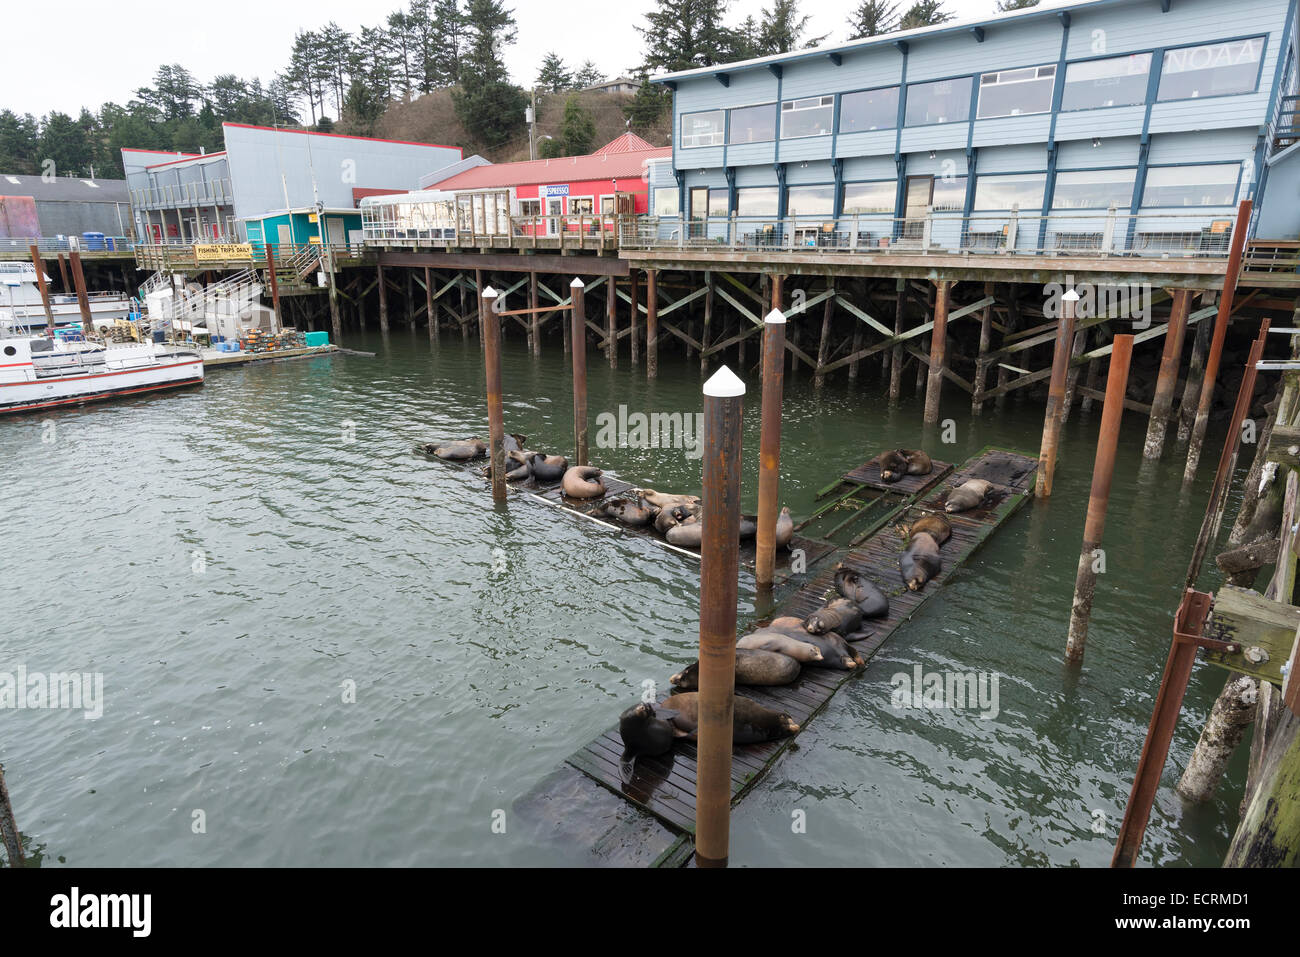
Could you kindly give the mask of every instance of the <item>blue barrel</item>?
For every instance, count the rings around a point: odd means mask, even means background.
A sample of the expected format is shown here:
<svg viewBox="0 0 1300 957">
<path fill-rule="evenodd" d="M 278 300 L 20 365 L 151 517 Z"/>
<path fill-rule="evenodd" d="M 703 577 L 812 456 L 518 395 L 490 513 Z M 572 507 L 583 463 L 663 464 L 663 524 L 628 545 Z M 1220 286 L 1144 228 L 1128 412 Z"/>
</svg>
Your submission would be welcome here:
<svg viewBox="0 0 1300 957">
<path fill-rule="evenodd" d="M 105 234 L 101 232 L 86 232 L 82 234 L 82 245 L 86 250 L 93 251 L 103 251 L 105 248 Z"/>
</svg>

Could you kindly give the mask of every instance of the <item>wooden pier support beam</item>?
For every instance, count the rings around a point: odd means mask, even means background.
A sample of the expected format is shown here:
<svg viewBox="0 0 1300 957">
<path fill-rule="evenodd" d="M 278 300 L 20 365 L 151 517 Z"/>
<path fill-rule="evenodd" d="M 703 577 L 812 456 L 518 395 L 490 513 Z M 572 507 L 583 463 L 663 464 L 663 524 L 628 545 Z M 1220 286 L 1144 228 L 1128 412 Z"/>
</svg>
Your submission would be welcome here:
<svg viewBox="0 0 1300 957">
<path fill-rule="evenodd" d="M 814 377 L 814 389 L 820 389 L 824 386 L 825 380 L 824 368 L 827 362 L 831 324 L 835 299 L 833 287 L 824 302 L 823 316 Z"/>
<path fill-rule="evenodd" d="M 47 323 L 47 337 L 54 338 L 54 321 L 49 292 L 38 247 L 36 244 L 30 244 L 30 253 L 36 273 L 37 283 Z"/>
<path fill-rule="evenodd" d="M 606 356 L 611 369 L 617 369 L 617 315 L 616 311 L 617 299 L 617 291 L 616 278 L 611 276 L 606 278 Z"/>
<path fill-rule="evenodd" d="M 73 278 L 75 285 L 77 298 L 83 325 L 84 334 L 89 337 L 93 332 L 93 322 L 88 297 L 85 278 L 79 253 L 75 249 L 69 254 Z"/>
<path fill-rule="evenodd" d="M 898 401 L 901 390 L 902 344 L 893 346 L 890 362 L 889 399 L 891 403 Z M 896 282 L 895 314 L 894 333 L 895 339 L 903 333 L 904 306 L 907 293 L 906 281 L 900 277 Z"/>
<path fill-rule="evenodd" d="M 1233 753 L 1242 740 L 1246 728 L 1254 718 L 1258 687 L 1257 681 L 1249 676 L 1233 674 L 1228 679 L 1215 702 L 1203 728 L 1193 753 L 1176 787 L 1177 793 L 1185 800 L 1195 803 L 1205 803 L 1211 800 Z"/>
<path fill-rule="evenodd" d="M 773 309 L 765 318 L 762 347 L 762 395 L 758 490 L 755 569 L 757 586 L 761 589 L 771 589 L 774 579 L 775 537 L 779 500 L 779 476 L 786 320 L 780 309 Z"/>
<path fill-rule="evenodd" d="M 437 309 L 433 287 L 432 270 L 426 266 L 424 270 L 426 301 L 426 317 L 428 325 L 428 334 L 431 341 L 436 342 L 440 331 Z"/>
<path fill-rule="evenodd" d="M 1179 408 L 1176 436 L 1178 445 L 1186 444 L 1190 437 L 1202 381 L 1212 332 L 1212 324 L 1207 321 L 1201 321 L 1198 325 L 1194 339 L 1184 389 Z M 1207 291 L 1202 297 L 1202 303 L 1215 294 Z"/>
<path fill-rule="evenodd" d="M 570 325 L 572 333 L 573 406 L 575 438 L 575 465 L 584 466 L 588 464 L 587 376 L 585 340 L 585 285 L 580 278 L 575 277 L 571 283 Z"/>
<path fill-rule="evenodd" d="M 489 422 L 489 449 L 492 491 L 494 502 L 503 504 L 507 499 L 506 475 L 500 353 L 500 318 L 496 311 L 497 293 L 490 285 L 483 290 L 480 304 L 484 334 L 483 338 L 486 376 L 486 393 Z"/>
<path fill-rule="evenodd" d="M 741 441 L 745 385 L 725 365 L 704 385 L 703 534 L 701 549 L 697 773 L 695 849 L 698 867 L 726 867 L 729 855 L 729 828 L 733 727 L 741 476 Z"/>
<path fill-rule="evenodd" d="M 640 308 L 638 271 L 630 268 L 629 275 L 629 285 L 631 308 L 631 314 L 629 336 L 632 368 L 638 367 L 640 358 L 639 327 L 639 318 Z"/>
<path fill-rule="evenodd" d="M 646 335 L 646 362 L 648 379 L 656 379 L 658 370 L 658 323 L 657 300 L 657 270 L 650 268 L 647 272 L 647 312 Z"/>
<path fill-rule="evenodd" d="M 1113 474 L 1124 398 L 1126 394 L 1133 341 L 1133 334 L 1119 334 L 1114 338 L 1088 507 L 1071 612 L 1066 654 L 1067 663 L 1079 664 L 1083 659 L 1097 575 L 1094 553 L 1101 543 Z"/>
<path fill-rule="evenodd" d="M 1175 291 L 1161 359 L 1144 448 L 1144 458 L 1155 461 L 1161 457 L 1175 390 L 1190 304 L 1191 290 L 1180 289 Z"/>
<path fill-rule="evenodd" d="M 974 383 L 972 393 L 972 411 L 976 416 L 982 413 L 984 402 L 982 397 L 987 383 L 988 362 L 986 356 L 991 344 L 992 302 L 982 309 L 979 342 Z M 984 287 L 984 295 L 986 299 L 993 299 L 993 284 L 985 282 Z"/>
<path fill-rule="evenodd" d="M 529 346 L 534 356 L 540 356 L 541 352 L 540 337 L 540 313 L 535 311 L 530 317 Z M 529 308 L 533 310 L 539 310 L 537 274 L 534 270 L 529 275 Z"/>
<path fill-rule="evenodd" d="M 57 256 L 59 266 L 62 285 L 62 290 L 65 295 L 74 291 L 70 279 L 67 264 L 63 254 L 59 253 Z"/>
<path fill-rule="evenodd" d="M 1230 320 L 1252 206 L 1252 200 L 1241 200 L 1231 240 L 1230 251 L 1217 313 L 1213 338 L 1189 444 L 1184 480 L 1189 481 L 1195 476 L 1206 431 L 1227 328 Z"/>
<path fill-rule="evenodd" d="M 1040 447 L 1035 493 L 1037 497 L 1047 498 L 1051 496 L 1060 432 L 1064 419 L 1066 382 L 1071 354 L 1070 343 L 1073 336 L 1079 294 L 1071 288 L 1062 298 L 1061 311 L 1055 345 L 1043 431 Z"/>
<path fill-rule="evenodd" d="M 0 766 L 0 842 L 4 845 L 9 868 L 23 866 L 25 862 L 21 841 L 21 836 L 16 824 L 2 766 Z"/>
<path fill-rule="evenodd" d="M 928 380 L 926 388 L 924 419 L 925 424 L 936 424 L 939 420 L 939 408 L 943 377 L 946 366 L 946 330 L 950 282 L 942 280 L 936 283 L 936 287 Z"/>
<path fill-rule="evenodd" d="M 383 266 L 376 264 L 377 284 L 379 303 L 379 319 L 381 331 L 386 333 L 389 329 L 389 320 L 386 281 L 383 272 Z M 480 285 L 479 292 L 481 296 L 482 290 Z"/>
</svg>

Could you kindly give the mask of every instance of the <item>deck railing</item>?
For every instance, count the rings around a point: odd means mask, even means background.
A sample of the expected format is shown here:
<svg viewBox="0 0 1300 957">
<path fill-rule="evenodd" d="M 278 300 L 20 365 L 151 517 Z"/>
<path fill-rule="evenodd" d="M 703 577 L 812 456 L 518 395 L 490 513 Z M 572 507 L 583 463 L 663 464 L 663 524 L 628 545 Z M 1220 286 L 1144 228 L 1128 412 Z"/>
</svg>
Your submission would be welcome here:
<svg viewBox="0 0 1300 957">
<path fill-rule="evenodd" d="M 932 211 L 899 219 L 890 214 L 855 213 L 832 217 L 826 215 L 676 218 L 641 217 L 624 221 L 618 244 L 625 249 L 664 249 L 877 255 L 1040 255 L 1062 257 L 1227 258 L 1234 218 L 1228 213 L 1132 213 L 1109 209 L 1025 215 L 1017 211 L 962 216 L 959 212 Z"/>
<path fill-rule="evenodd" d="M 129 237 L 113 236 L 90 239 L 80 236 L 56 236 L 54 237 L 0 237 L 0 252 L 7 256 L 28 254 L 30 246 L 35 244 L 42 253 L 69 252 L 75 250 L 82 254 L 109 252 L 124 252 L 132 250 L 136 244 Z"/>
<path fill-rule="evenodd" d="M 257 243 L 241 243 L 250 247 L 251 255 L 246 257 L 236 256 L 222 260 L 196 260 L 195 244 L 173 242 L 163 243 L 138 244 L 134 247 L 137 265 L 141 268 L 157 270 L 189 270 L 238 266 L 263 269 L 267 265 L 266 249 L 269 244 L 278 268 L 293 269 L 303 276 L 305 264 L 319 262 L 328 253 L 335 261 L 361 256 L 365 250 L 364 244 L 356 243 L 311 244 Z"/>
<path fill-rule="evenodd" d="M 367 245 L 424 248 L 480 247 L 598 250 L 615 248 L 626 224 L 636 217 L 617 214 L 576 214 L 497 217 L 496 223 L 464 222 L 458 224 L 424 220 L 416 214 L 399 218 L 387 216 L 385 207 L 374 207 L 363 210 L 363 236 Z"/>
</svg>

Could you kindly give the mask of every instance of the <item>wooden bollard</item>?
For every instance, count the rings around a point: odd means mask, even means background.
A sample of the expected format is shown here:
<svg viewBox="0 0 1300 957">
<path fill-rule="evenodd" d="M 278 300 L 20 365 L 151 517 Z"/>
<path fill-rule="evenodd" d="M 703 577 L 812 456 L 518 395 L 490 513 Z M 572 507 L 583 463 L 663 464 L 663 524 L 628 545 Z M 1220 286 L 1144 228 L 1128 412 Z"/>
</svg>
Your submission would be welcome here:
<svg viewBox="0 0 1300 957">
<path fill-rule="evenodd" d="M 1115 462 L 1119 431 L 1127 385 L 1133 340 L 1133 334 L 1120 334 L 1114 338 L 1091 488 L 1071 613 L 1065 660 L 1073 664 L 1082 663 L 1097 575 L 1094 569 L 1094 552 L 1101 543 Z"/>
<path fill-rule="evenodd" d="M 704 384 L 703 497 L 700 593 L 700 622 L 696 812 L 696 863 L 702 867 L 726 867 L 729 852 L 729 823 L 733 734 L 734 680 L 738 579 L 742 431 L 744 383 L 724 365 Z"/>
<path fill-rule="evenodd" d="M 72 274 L 83 325 L 83 332 L 88 338 L 93 332 L 93 321 L 87 291 L 86 283 L 79 252 L 72 250 L 69 255 Z"/>
<path fill-rule="evenodd" d="M 946 360 L 946 329 L 950 282 L 940 280 L 937 284 L 934 312 L 929 369 L 926 389 L 924 413 L 924 423 L 929 424 L 937 423 L 939 419 L 939 407 L 943 376 Z"/>
<path fill-rule="evenodd" d="M 1070 343 L 1072 339 L 1079 295 L 1072 289 L 1062 296 L 1061 312 L 1053 356 L 1053 360 L 1043 432 L 1041 441 L 1035 491 L 1035 496 L 1045 498 L 1051 496 L 1060 433 L 1063 421 L 1065 389 L 1071 354 Z"/>
<path fill-rule="evenodd" d="M 487 402 L 489 422 L 489 448 L 493 498 L 496 503 L 506 502 L 507 494 L 505 475 L 504 429 L 500 355 L 500 318 L 496 311 L 497 292 L 489 285 L 483 291 L 481 305 L 484 327 L 484 348 Z"/>
<path fill-rule="evenodd" d="M 1189 444 L 1184 481 L 1189 481 L 1195 476 L 1207 428 L 1227 327 L 1231 319 L 1243 251 L 1250 220 L 1252 200 L 1241 200 L 1232 237 L 1222 293 L 1219 302 L 1212 341 Z"/>
<path fill-rule="evenodd" d="M 1180 289 L 1175 292 L 1153 399 L 1143 455 L 1147 460 L 1157 460 L 1161 457 L 1178 374 L 1190 304 L 1191 290 Z"/>
<path fill-rule="evenodd" d="M 647 304 L 646 327 L 646 358 L 647 378 L 652 379 L 657 378 L 658 365 L 658 350 L 657 270 L 651 269 L 647 271 Z"/>
<path fill-rule="evenodd" d="M 763 336 L 761 429 L 758 479 L 758 499 L 755 570 L 758 588 L 771 588 L 774 580 L 775 548 L 775 528 L 778 516 L 779 496 L 779 475 L 786 318 L 779 309 L 773 309 L 765 319 Z"/>
<path fill-rule="evenodd" d="M 30 244 L 30 253 L 36 273 L 37 282 L 47 323 L 47 337 L 54 338 L 54 321 L 49 292 L 38 247 L 36 244 Z"/>
<path fill-rule="evenodd" d="M 584 466 L 588 464 L 587 376 L 585 340 L 585 285 L 579 277 L 571 281 L 571 311 L 570 321 L 572 344 L 573 400 L 575 439 L 575 465 Z"/>
</svg>

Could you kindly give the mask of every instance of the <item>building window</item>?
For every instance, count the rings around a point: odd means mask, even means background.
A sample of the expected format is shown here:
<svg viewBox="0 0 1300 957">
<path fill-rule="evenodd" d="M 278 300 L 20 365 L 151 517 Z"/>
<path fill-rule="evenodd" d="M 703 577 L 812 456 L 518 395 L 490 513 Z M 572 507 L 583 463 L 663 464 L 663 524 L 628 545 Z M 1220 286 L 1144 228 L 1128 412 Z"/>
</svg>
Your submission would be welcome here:
<svg viewBox="0 0 1300 957">
<path fill-rule="evenodd" d="M 724 144 L 724 110 L 716 110 L 706 112 L 682 114 L 681 121 L 680 148 L 686 148 L 717 146 Z"/>
<path fill-rule="evenodd" d="M 737 190 L 737 215 L 743 217 L 775 217 L 778 213 L 778 187 L 757 187 L 745 188 Z"/>
<path fill-rule="evenodd" d="M 1027 210 L 1042 209 L 1046 175 L 1042 173 L 1033 174 L 981 175 L 977 178 L 973 210 L 1008 210 L 1014 207 Z"/>
<path fill-rule="evenodd" d="M 1153 167 L 1148 170 L 1142 201 L 1142 206 L 1155 207 L 1228 206 L 1235 204 L 1240 167 L 1236 164 L 1171 167 Z"/>
<path fill-rule="evenodd" d="M 897 124 L 898 99 L 899 93 L 898 86 L 888 88 L 845 94 L 841 96 L 839 127 L 840 133 L 860 132 L 882 129 L 894 129 Z"/>
<path fill-rule="evenodd" d="M 908 85 L 905 118 L 906 125 L 912 126 L 953 122 L 963 122 L 968 120 L 972 85 L 972 77 L 954 79 Z"/>
<path fill-rule="evenodd" d="M 583 215 L 592 215 L 594 211 L 593 197 L 570 197 L 569 202 L 569 214 L 574 216 Z"/>
<path fill-rule="evenodd" d="M 1127 210 L 1131 205 L 1136 169 L 1114 169 L 1116 170 L 1062 171 L 1057 174 L 1052 205 L 1054 209 L 1106 209 L 1112 206 Z"/>
<path fill-rule="evenodd" d="M 830 95 L 785 101 L 781 105 L 781 137 L 784 139 L 831 134 L 833 126 L 833 109 L 834 97 Z"/>
<path fill-rule="evenodd" d="M 602 215 L 613 215 L 616 211 L 616 207 L 615 196 L 601 196 L 601 211 Z"/>
<path fill-rule="evenodd" d="M 541 215 L 541 204 L 539 199 L 522 199 L 519 201 L 520 215 L 526 217 L 535 217 Z"/>
<path fill-rule="evenodd" d="M 1061 110 L 1073 110 L 1138 104 L 1146 102 L 1147 90 L 1152 54 L 1147 52 L 1073 63 L 1067 65 Z"/>
<path fill-rule="evenodd" d="M 936 178 L 933 182 L 933 190 L 931 200 L 932 210 L 936 212 L 964 211 L 967 185 L 967 176 L 958 177 Z"/>
<path fill-rule="evenodd" d="M 833 216 L 834 196 L 834 185 L 808 186 L 790 187 L 787 191 L 787 211 L 789 216 Z"/>
<path fill-rule="evenodd" d="M 1057 66 L 1051 65 L 987 73 L 981 76 L 977 118 L 987 118 L 1039 113 L 1050 111 Z"/>
<path fill-rule="evenodd" d="M 888 181 L 844 184 L 843 213 L 847 215 L 858 214 L 888 214 L 892 216 L 895 209 L 896 189 L 896 181 Z"/>
<path fill-rule="evenodd" d="M 679 213 L 679 196 L 677 188 L 666 186 L 654 189 L 654 206 L 653 211 L 655 216 L 664 217 L 676 217 Z"/>
<path fill-rule="evenodd" d="M 708 200 L 708 217 L 726 218 L 729 214 L 728 202 L 729 198 L 729 190 L 725 188 L 709 189 Z"/>
<path fill-rule="evenodd" d="M 732 109 L 730 113 L 728 144 L 739 144 L 774 141 L 775 137 L 775 103 Z"/>
<path fill-rule="evenodd" d="M 1164 55 L 1158 97 L 1162 101 L 1253 92 L 1256 86 L 1263 49 L 1263 36 L 1248 39 L 1169 50 Z"/>
</svg>

